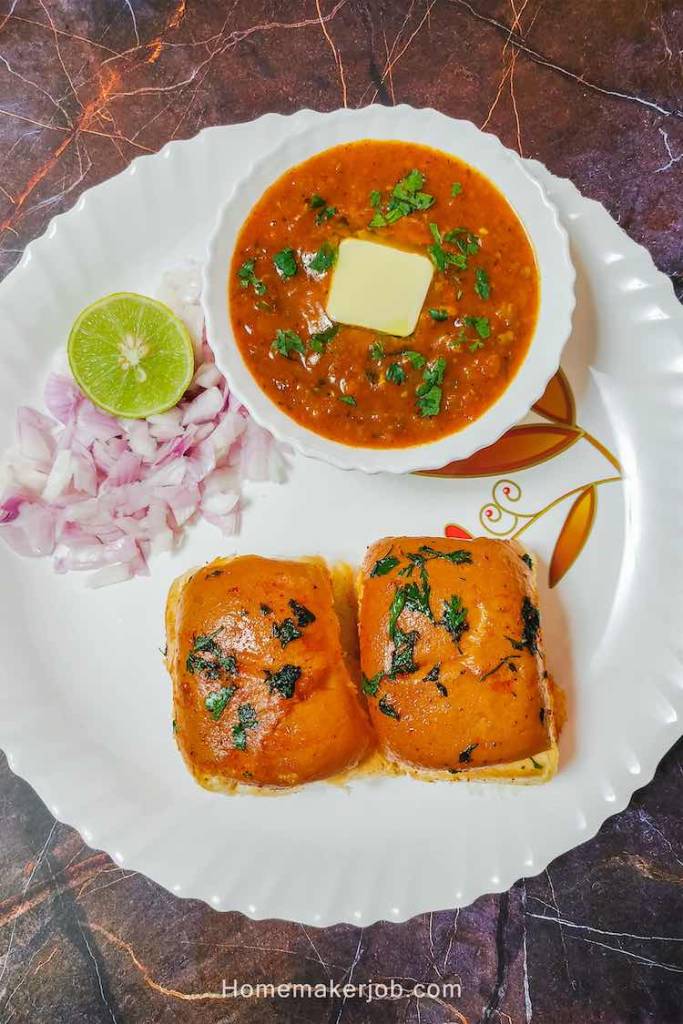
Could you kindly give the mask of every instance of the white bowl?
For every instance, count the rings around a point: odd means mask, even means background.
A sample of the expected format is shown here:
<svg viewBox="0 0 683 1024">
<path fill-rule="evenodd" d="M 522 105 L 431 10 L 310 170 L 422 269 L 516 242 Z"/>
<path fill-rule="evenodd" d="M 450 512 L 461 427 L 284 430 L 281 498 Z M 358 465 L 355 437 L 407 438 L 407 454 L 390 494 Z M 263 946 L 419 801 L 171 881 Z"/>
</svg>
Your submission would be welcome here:
<svg viewBox="0 0 683 1024">
<path fill-rule="evenodd" d="M 537 181 L 530 177 L 516 153 L 504 147 L 495 136 L 479 131 L 471 122 L 455 121 L 430 109 L 373 106 L 357 110 L 341 110 L 328 114 L 315 128 L 294 134 L 254 163 L 233 189 L 220 212 L 210 244 L 204 272 L 203 295 L 208 340 L 218 365 L 228 380 L 231 389 L 258 422 L 280 440 L 291 443 L 302 454 L 323 460 L 342 469 L 399 473 L 439 468 L 453 460 L 463 459 L 497 440 L 505 431 L 525 416 L 558 368 L 562 349 L 570 334 L 574 297 L 574 269 L 570 258 L 568 238 L 556 210 Z M 238 235 L 247 216 L 266 189 L 288 169 L 315 154 L 339 144 L 367 138 L 401 140 L 424 144 L 458 157 L 487 176 L 505 196 L 524 225 L 535 252 L 540 278 L 540 300 L 537 324 L 526 357 L 507 389 L 479 419 L 444 438 L 417 446 L 381 449 L 351 446 L 330 440 L 302 426 L 281 411 L 258 385 L 242 357 L 231 328 L 227 294 L 228 275 Z"/>
</svg>

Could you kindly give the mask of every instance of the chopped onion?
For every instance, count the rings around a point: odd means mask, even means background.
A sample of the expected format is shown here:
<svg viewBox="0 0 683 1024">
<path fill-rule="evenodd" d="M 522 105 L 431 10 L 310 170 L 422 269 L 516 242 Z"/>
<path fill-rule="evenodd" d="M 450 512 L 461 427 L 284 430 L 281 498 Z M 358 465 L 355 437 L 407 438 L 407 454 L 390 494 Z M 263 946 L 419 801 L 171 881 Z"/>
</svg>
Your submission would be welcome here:
<svg viewBox="0 0 683 1024">
<path fill-rule="evenodd" d="M 117 419 L 97 408 L 84 396 L 66 370 L 49 374 L 43 395 L 49 416 L 25 406 L 17 412 L 17 444 L 0 463 L 0 536 L 17 554 L 34 557 L 53 556 L 56 572 L 90 571 L 88 586 L 102 587 L 148 573 L 148 557 L 177 548 L 186 525 L 201 516 L 227 536 L 239 530 L 243 482 L 284 480 L 285 464 L 280 446 L 234 401 L 206 343 L 200 301 L 200 275 L 197 265 L 165 274 L 163 298 L 186 323 L 193 337 L 197 359 L 196 372 L 186 396 L 176 408 L 144 420 Z"/>
<path fill-rule="evenodd" d="M 192 387 L 210 388 L 219 385 L 224 381 L 218 368 L 214 363 L 204 362 L 195 373 L 192 383 Z"/>
<path fill-rule="evenodd" d="M 15 495 L 7 498 L 0 506 L 0 523 L 7 523 L 12 522 L 18 517 L 21 506 L 24 499 Z"/>
<path fill-rule="evenodd" d="M 185 410 L 183 420 L 184 425 L 207 422 L 215 419 L 224 406 L 224 399 L 219 387 L 210 387 L 209 389 L 201 392 L 196 398 L 191 401 Z"/>
<path fill-rule="evenodd" d="M 166 441 L 176 438 L 182 419 L 182 414 L 179 408 L 174 408 L 164 413 L 149 417 L 147 421 L 149 426 L 150 432 L 157 441 Z"/>
<path fill-rule="evenodd" d="M 21 407 L 17 414 L 17 430 L 20 455 L 29 461 L 47 466 L 51 463 L 55 447 L 53 433 L 54 423 L 49 418 L 29 407 Z"/>
<path fill-rule="evenodd" d="M 44 400 L 49 413 L 64 425 L 72 419 L 83 397 L 75 382 L 71 378 L 61 374 L 51 373 L 47 379 L 44 392 Z"/>
</svg>

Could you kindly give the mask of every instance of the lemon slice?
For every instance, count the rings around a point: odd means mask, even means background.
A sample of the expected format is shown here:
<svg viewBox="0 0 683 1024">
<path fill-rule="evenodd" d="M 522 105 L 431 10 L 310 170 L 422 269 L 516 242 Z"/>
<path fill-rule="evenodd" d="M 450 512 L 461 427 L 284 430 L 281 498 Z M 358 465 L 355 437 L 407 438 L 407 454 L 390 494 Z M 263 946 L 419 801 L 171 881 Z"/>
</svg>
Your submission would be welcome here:
<svg viewBox="0 0 683 1024">
<path fill-rule="evenodd" d="M 84 309 L 77 318 L 70 332 L 67 348 L 71 371 L 81 389 L 94 404 L 117 416 L 128 418 L 143 418 L 166 411 L 178 403 L 189 386 L 194 370 L 194 354 L 190 334 L 180 319 L 164 304 L 143 295 L 122 292 L 106 296 Z"/>
</svg>

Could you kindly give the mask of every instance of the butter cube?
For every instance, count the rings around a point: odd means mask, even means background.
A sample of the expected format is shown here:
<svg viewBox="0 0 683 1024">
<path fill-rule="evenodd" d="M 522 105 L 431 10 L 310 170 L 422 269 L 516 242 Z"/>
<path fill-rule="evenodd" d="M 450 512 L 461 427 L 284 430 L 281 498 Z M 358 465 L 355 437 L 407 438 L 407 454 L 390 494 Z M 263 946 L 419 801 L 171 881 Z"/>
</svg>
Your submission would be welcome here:
<svg viewBox="0 0 683 1024">
<path fill-rule="evenodd" d="M 341 241 L 326 306 L 326 312 L 333 321 L 361 327 L 404 338 L 414 330 L 433 276 L 433 265 L 427 257 L 373 242 L 350 238 Z"/>
</svg>

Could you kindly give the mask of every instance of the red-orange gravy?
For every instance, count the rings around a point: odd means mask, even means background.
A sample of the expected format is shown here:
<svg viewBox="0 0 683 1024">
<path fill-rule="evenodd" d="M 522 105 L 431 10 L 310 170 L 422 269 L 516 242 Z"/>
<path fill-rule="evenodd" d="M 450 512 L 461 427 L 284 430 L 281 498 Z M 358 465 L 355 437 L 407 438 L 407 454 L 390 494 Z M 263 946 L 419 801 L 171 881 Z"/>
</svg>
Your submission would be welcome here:
<svg viewBox="0 0 683 1024">
<path fill-rule="evenodd" d="M 523 225 L 505 198 L 486 177 L 453 156 L 417 144 L 368 140 L 331 148 L 290 169 L 266 191 L 250 213 L 240 233 L 230 271 L 228 291 L 233 331 L 248 367 L 263 391 L 291 418 L 319 434 L 344 444 L 367 447 L 405 447 L 433 441 L 460 429 L 483 414 L 505 390 L 525 357 L 537 318 L 539 283 L 535 258 Z M 399 339 L 358 327 L 332 324 L 324 311 L 338 246 L 348 236 L 370 240 L 431 256 L 436 270 L 413 335 Z"/>
</svg>

